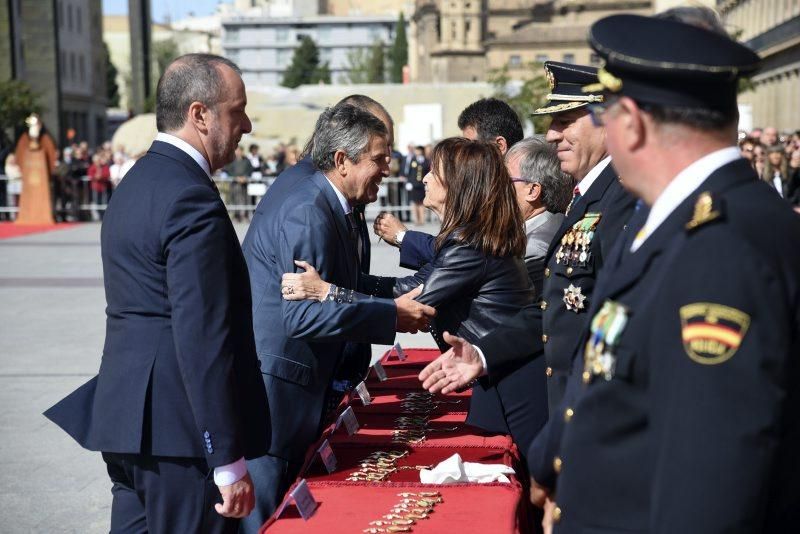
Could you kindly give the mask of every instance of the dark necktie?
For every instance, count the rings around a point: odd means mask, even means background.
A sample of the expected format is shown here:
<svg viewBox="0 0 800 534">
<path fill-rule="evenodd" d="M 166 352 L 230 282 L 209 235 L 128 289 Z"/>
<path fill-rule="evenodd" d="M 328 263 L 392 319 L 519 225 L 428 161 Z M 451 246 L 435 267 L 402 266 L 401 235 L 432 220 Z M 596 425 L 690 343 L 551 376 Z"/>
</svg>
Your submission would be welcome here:
<svg viewBox="0 0 800 534">
<path fill-rule="evenodd" d="M 358 226 L 357 221 L 353 212 L 352 211 L 346 214 L 346 218 L 348 226 L 349 236 L 352 244 L 355 248 L 357 255 L 359 266 L 361 262 L 360 260 L 361 256 L 361 249 L 359 241 L 359 230 Z"/>
</svg>

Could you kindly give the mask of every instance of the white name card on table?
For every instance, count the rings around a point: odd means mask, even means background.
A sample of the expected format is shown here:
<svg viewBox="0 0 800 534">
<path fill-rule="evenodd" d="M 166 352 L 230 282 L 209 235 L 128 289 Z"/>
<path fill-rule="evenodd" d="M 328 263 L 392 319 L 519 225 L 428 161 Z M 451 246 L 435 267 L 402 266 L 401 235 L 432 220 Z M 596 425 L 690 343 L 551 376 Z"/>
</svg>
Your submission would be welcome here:
<svg viewBox="0 0 800 534">
<path fill-rule="evenodd" d="M 325 467 L 329 474 L 334 472 L 337 467 L 337 460 L 333 452 L 328 440 L 326 439 L 317 451 L 319 454 Z"/>
<path fill-rule="evenodd" d="M 302 479 L 288 494 L 275 513 L 276 517 L 279 517 L 289 503 L 294 502 L 302 518 L 306 521 L 312 517 L 318 507 L 318 505 L 306 483 L 305 479 Z"/>
<path fill-rule="evenodd" d="M 358 395 L 364 406 L 371 404 L 372 400 L 370 395 L 364 382 L 363 381 L 356 386 L 355 390 Z"/>
<path fill-rule="evenodd" d="M 344 411 L 339 417 L 336 426 L 337 430 L 343 422 L 344 424 L 348 435 L 352 435 L 358 432 L 359 428 L 358 422 L 352 407 L 348 406 Z"/>
<path fill-rule="evenodd" d="M 386 371 L 380 362 L 376 361 L 373 366 L 376 374 L 380 382 L 385 382 L 388 378 Z"/>
<path fill-rule="evenodd" d="M 398 341 L 393 347 L 398 359 L 401 361 L 405 361 L 407 358 L 407 356 L 400 344 Z"/>
</svg>

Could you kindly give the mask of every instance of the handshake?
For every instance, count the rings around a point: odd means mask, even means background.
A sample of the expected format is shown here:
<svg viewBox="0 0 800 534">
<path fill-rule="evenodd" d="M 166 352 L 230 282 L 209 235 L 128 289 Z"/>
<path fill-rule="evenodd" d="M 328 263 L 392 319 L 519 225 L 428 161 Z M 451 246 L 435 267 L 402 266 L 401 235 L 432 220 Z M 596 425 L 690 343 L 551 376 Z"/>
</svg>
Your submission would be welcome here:
<svg viewBox="0 0 800 534">
<path fill-rule="evenodd" d="M 305 261 L 295 260 L 295 264 L 306 271 L 301 273 L 283 273 L 281 284 L 281 292 L 285 300 L 317 300 L 321 302 L 327 299 L 334 285 L 323 281 L 315 267 Z M 397 311 L 396 331 L 404 333 L 416 333 L 420 331 L 428 331 L 430 321 L 436 314 L 436 309 L 415 300 L 422 292 L 423 286 L 421 285 L 395 299 L 394 300 Z"/>
</svg>

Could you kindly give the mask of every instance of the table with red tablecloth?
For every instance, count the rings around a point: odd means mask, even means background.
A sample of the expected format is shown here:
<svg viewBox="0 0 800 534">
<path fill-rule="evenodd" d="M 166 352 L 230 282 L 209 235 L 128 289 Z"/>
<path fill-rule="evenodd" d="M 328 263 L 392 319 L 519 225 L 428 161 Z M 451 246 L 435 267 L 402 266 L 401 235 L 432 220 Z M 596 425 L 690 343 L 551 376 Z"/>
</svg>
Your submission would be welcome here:
<svg viewBox="0 0 800 534">
<path fill-rule="evenodd" d="M 336 416 L 351 408 L 358 425 L 358 431 L 350 435 L 341 417 L 334 417 L 308 452 L 306 463 L 295 485 L 304 482 L 319 505 L 313 515 L 305 521 L 287 495 L 285 504 L 261 529 L 268 533 L 290 533 L 388 532 L 384 518 L 406 494 L 437 492 L 441 501 L 424 517 L 405 527 L 405 531 L 419 533 L 448 531 L 508 533 L 526 531 L 526 509 L 522 486 L 517 476 L 509 475 L 510 482 L 435 484 L 421 484 L 419 470 L 430 468 L 458 453 L 464 462 L 505 465 L 519 471 L 519 454 L 510 436 L 488 434 L 465 423 L 471 392 L 467 391 L 445 395 L 426 395 L 417 377 L 420 370 L 441 354 L 436 349 L 405 349 L 402 361 L 393 348 L 380 359 L 385 380 L 372 367 L 365 383 L 372 401 L 367 405 L 354 393 L 345 396 L 340 403 Z M 358 478 L 359 470 L 370 457 L 388 452 L 397 455 L 392 472 L 380 475 L 380 480 Z M 399 418 L 424 418 L 424 439 L 397 437 Z M 336 468 L 330 473 L 317 451 L 327 442 L 335 458 Z M 424 398 L 425 408 L 416 411 L 417 404 L 408 404 L 410 398 Z"/>
</svg>

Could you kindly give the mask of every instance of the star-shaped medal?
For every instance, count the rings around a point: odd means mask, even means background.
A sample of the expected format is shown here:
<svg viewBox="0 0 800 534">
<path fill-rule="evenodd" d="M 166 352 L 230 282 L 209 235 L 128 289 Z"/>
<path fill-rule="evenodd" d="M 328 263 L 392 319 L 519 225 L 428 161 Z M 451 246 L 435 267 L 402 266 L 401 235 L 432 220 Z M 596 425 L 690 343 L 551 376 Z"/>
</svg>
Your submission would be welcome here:
<svg viewBox="0 0 800 534">
<path fill-rule="evenodd" d="M 584 301 L 586 300 L 586 296 L 582 294 L 582 289 L 579 287 L 571 284 L 564 290 L 564 295 L 563 300 L 566 306 L 567 310 L 573 311 L 576 313 L 585 308 Z"/>
</svg>

